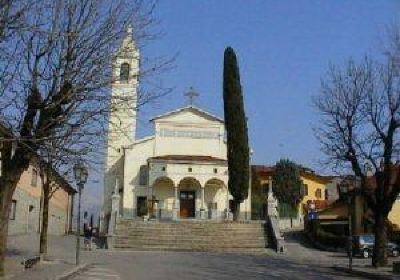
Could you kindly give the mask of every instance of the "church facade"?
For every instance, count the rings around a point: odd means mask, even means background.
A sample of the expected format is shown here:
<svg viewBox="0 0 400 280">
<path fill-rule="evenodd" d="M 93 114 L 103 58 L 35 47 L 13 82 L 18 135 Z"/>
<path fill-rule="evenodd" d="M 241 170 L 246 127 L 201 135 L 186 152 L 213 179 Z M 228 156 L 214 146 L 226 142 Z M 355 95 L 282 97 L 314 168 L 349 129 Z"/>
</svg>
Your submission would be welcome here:
<svg viewBox="0 0 400 280">
<path fill-rule="evenodd" d="M 207 219 L 220 220 L 229 218 L 231 199 L 228 189 L 228 170 L 224 120 L 195 106 L 191 105 L 157 116 L 150 120 L 154 126 L 154 134 L 141 139 L 136 139 L 136 114 L 139 65 L 139 54 L 129 29 L 128 33 L 113 61 L 113 73 L 115 77 L 112 87 L 112 100 L 108 133 L 108 140 L 104 184 L 104 203 L 103 210 L 106 217 L 113 217 L 113 208 L 118 207 L 117 215 L 127 219 L 133 219 L 149 216 L 159 219 L 177 220 L 184 219 Z M 250 220 L 251 202 L 249 198 L 240 205 L 241 218 Z"/>
</svg>

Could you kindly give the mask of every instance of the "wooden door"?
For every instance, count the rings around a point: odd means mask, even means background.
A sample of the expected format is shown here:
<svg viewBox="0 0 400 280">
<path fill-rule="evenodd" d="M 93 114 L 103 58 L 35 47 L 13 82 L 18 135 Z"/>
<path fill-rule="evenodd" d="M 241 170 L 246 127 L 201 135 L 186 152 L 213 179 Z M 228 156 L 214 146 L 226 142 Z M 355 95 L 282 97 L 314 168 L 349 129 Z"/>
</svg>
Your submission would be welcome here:
<svg viewBox="0 0 400 280">
<path fill-rule="evenodd" d="M 195 217 L 195 192 L 193 191 L 181 191 L 180 194 L 180 217 L 183 218 L 191 218 Z"/>
</svg>

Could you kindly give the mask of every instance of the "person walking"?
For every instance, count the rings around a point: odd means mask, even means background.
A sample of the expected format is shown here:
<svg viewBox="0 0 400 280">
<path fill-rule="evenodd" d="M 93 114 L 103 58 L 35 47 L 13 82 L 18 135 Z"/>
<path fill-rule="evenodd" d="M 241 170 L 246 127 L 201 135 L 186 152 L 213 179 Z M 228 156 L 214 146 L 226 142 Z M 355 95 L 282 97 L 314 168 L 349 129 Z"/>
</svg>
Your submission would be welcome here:
<svg viewBox="0 0 400 280">
<path fill-rule="evenodd" d="M 84 249 L 87 250 L 91 251 L 92 249 L 92 230 L 91 226 L 86 226 L 84 230 Z"/>
</svg>

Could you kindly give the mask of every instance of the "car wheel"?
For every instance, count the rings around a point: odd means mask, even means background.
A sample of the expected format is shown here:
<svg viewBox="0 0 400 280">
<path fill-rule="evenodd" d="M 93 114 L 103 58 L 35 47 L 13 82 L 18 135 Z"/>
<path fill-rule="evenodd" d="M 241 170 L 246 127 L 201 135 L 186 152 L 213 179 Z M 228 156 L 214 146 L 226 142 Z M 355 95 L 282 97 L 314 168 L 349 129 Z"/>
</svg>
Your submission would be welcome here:
<svg viewBox="0 0 400 280">
<path fill-rule="evenodd" d="M 399 255 L 399 251 L 397 249 L 393 249 L 395 250 L 392 250 L 392 256 L 394 257 L 398 257 Z"/>
<path fill-rule="evenodd" d="M 363 250 L 362 254 L 363 258 L 369 258 L 369 254 L 370 256 L 369 251 L 370 250 L 366 249 L 364 250 Z"/>
</svg>

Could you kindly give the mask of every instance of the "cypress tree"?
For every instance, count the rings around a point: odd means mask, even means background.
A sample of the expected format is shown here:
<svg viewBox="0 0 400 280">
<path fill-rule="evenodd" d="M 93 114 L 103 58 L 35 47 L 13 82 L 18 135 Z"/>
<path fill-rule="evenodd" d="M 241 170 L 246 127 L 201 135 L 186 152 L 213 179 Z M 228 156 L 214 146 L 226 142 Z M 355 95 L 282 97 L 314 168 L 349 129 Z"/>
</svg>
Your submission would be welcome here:
<svg viewBox="0 0 400 280">
<path fill-rule="evenodd" d="M 249 180 L 249 150 L 247 124 L 245 115 L 240 77 L 236 55 L 234 51 L 231 47 L 226 47 L 224 54 L 223 87 L 224 111 L 225 123 L 227 134 L 227 152 L 229 176 L 228 187 L 230 192 L 233 197 L 233 216 L 235 221 L 239 219 L 240 203 L 244 201 L 248 196 Z"/>
</svg>

